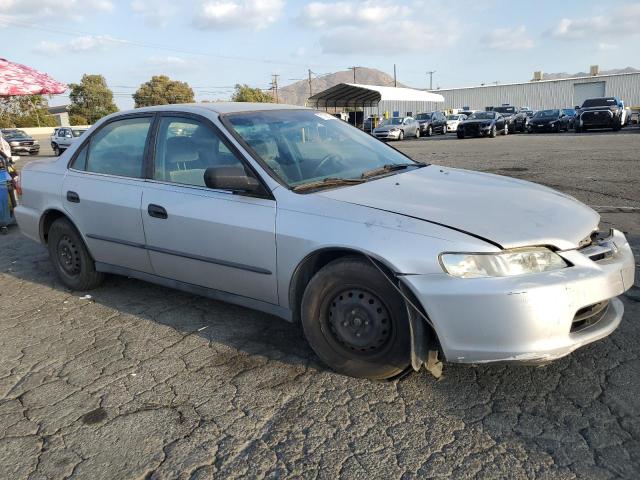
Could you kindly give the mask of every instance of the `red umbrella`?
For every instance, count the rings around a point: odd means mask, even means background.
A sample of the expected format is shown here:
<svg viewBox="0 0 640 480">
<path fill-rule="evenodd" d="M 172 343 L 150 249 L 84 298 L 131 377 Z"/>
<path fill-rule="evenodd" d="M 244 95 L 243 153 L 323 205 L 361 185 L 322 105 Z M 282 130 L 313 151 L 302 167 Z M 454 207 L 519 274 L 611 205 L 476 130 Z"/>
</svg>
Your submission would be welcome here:
<svg viewBox="0 0 640 480">
<path fill-rule="evenodd" d="M 67 89 L 67 85 L 63 83 L 58 82 L 46 74 L 33 69 L 24 65 L 11 62 L 3 58 L 0 58 L 0 96 L 30 95 L 51 94 L 59 94 L 64 93 Z"/>
</svg>

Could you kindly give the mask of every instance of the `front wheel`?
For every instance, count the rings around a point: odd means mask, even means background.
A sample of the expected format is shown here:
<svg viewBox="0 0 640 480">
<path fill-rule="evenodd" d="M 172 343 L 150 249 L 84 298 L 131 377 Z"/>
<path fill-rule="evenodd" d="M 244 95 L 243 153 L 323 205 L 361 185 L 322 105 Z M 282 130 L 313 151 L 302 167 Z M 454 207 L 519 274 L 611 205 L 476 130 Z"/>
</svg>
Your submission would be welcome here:
<svg viewBox="0 0 640 480">
<path fill-rule="evenodd" d="M 301 312 L 304 333 L 311 347 L 324 363 L 339 373 L 351 376 L 378 380 L 396 377 L 410 366 L 410 337 L 408 320 L 404 302 L 377 268 L 366 260 L 356 257 L 347 257 L 333 261 L 319 271 L 310 281 L 303 295 Z"/>
<path fill-rule="evenodd" d="M 56 144 L 54 144 L 53 147 L 53 151 L 55 156 L 60 156 L 61 152 L 61 151 L 58 145 Z"/>
<path fill-rule="evenodd" d="M 509 128 L 507 123 L 505 123 L 503 133 L 503 135 L 507 136 L 509 132 Z"/>
<path fill-rule="evenodd" d="M 420 128 L 418 127 L 417 126 L 415 134 L 415 138 L 418 139 L 420 138 Z"/>
<path fill-rule="evenodd" d="M 491 138 L 495 138 L 497 134 L 497 132 L 495 124 L 493 126 L 492 124 L 489 135 Z"/>
<path fill-rule="evenodd" d="M 73 290 L 89 290 L 97 287 L 102 283 L 104 275 L 95 270 L 95 265 L 80 235 L 71 223 L 65 218 L 59 218 L 52 223 L 48 235 L 48 246 L 50 259 L 59 278 L 63 284 Z"/>
<path fill-rule="evenodd" d="M 398 140 L 401 141 L 404 139 L 404 132 L 402 129 L 399 134 Z"/>
<path fill-rule="evenodd" d="M 446 124 L 442 127 L 442 131 L 441 133 L 442 135 L 446 135 L 447 131 L 447 128 Z"/>
<path fill-rule="evenodd" d="M 426 135 L 428 137 L 432 136 L 433 130 L 432 126 L 430 124 L 427 128 Z"/>
</svg>

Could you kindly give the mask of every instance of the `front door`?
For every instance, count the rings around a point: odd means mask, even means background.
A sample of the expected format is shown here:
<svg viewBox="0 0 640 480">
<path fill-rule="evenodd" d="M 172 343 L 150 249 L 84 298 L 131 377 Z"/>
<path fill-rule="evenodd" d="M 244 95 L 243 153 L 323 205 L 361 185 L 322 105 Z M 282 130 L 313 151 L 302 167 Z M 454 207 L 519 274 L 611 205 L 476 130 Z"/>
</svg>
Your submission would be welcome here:
<svg viewBox="0 0 640 480">
<path fill-rule="evenodd" d="M 244 165 L 216 128 L 207 121 L 198 118 L 166 115 L 160 118 L 156 139 L 152 178 L 144 187 L 141 210 L 149 255 L 156 275 L 271 303 L 277 304 L 275 225 L 276 205 L 273 199 L 239 195 L 229 191 L 213 190 L 205 186 L 204 173 L 207 168 L 220 165 Z"/>
<path fill-rule="evenodd" d="M 151 272 L 151 266 L 145 247 L 145 240 L 140 209 L 142 194 L 142 168 L 146 144 L 153 116 L 120 119 L 109 123 L 93 134 L 74 157 L 64 180 L 62 194 L 65 210 L 83 235 L 87 246 L 95 261 L 145 272 Z"/>
</svg>

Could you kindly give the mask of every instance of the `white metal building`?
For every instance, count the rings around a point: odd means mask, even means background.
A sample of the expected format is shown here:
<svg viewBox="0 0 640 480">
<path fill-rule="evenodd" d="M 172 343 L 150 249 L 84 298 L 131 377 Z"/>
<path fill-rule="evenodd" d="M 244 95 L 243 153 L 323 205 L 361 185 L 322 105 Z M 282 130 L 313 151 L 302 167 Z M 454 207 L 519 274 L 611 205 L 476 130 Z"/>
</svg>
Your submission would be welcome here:
<svg viewBox="0 0 640 480">
<path fill-rule="evenodd" d="M 340 108 L 353 109 L 363 109 L 365 118 L 376 113 L 379 117 L 386 112 L 391 116 L 401 116 L 442 109 L 442 104 L 445 100 L 439 92 L 435 93 L 409 88 L 368 85 L 361 84 L 341 83 L 312 96 L 307 100 L 307 105 L 317 108 L 336 109 Z"/>
<path fill-rule="evenodd" d="M 587 98 L 610 96 L 616 96 L 622 99 L 626 106 L 635 107 L 640 106 L 640 72 L 605 75 L 600 75 L 554 80 L 542 80 L 523 83 L 490 85 L 448 89 L 441 89 L 433 91 L 444 96 L 444 109 L 468 107 L 475 110 L 483 110 L 489 106 L 499 106 L 503 104 L 508 104 L 520 107 L 529 107 L 535 110 L 555 108 L 572 107 L 580 104 Z"/>
</svg>

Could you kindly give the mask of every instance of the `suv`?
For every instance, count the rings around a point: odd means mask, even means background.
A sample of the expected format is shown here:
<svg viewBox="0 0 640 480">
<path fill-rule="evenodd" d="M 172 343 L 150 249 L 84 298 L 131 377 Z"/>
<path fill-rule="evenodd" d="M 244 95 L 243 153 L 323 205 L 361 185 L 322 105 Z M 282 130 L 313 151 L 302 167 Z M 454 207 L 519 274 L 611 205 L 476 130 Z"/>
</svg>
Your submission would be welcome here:
<svg viewBox="0 0 640 480">
<path fill-rule="evenodd" d="M 23 154 L 36 155 L 39 153 L 40 147 L 39 142 L 22 130 L 18 129 L 2 129 L 2 135 L 10 147 L 11 155 L 19 155 Z"/>
<path fill-rule="evenodd" d="M 624 107 L 624 103 L 617 97 L 603 97 L 599 98 L 586 99 L 576 112 L 575 128 L 576 134 L 591 128 L 610 128 L 614 131 L 620 130 L 626 121 L 626 111 Z"/>
<path fill-rule="evenodd" d="M 56 156 L 58 156 L 68 148 L 75 142 L 77 138 L 81 136 L 86 130 L 86 129 L 67 127 L 56 127 L 51 137 L 51 146 Z"/>
<path fill-rule="evenodd" d="M 416 116 L 416 120 L 418 121 L 420 128 L 420 134 L 426 136 L 430 136 L 435 132 L 443 134 L 443 135 L 447 133 L 447 118 L 442 112 L 436 111 L 429 113 L 421 113 Z"/>
</svg>

